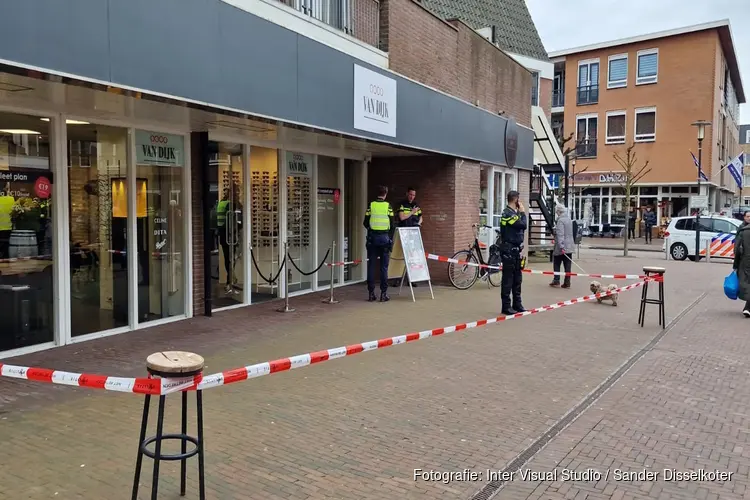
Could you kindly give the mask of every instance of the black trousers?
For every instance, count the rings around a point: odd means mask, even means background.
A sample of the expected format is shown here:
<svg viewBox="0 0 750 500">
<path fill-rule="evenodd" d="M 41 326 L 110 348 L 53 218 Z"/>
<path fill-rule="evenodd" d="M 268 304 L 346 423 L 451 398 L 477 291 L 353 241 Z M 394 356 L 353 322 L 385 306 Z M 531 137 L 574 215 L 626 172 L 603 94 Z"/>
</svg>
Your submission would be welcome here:
<svg viewBox="0 0 750 500">
<path fill-rule="evenodd" d="M 374 292 L 375 288 L 375 272 L 377 268 L 379 259 L 380 275 L 380 288 L 381 292 L 386 292 L 388 288 L 388 271 L 390 256 L 391 239 L 387 233 L 380 235 L 375 235 L 367 241 L 367 254 L 368 258 L 367 271 L 367 284 L 369 292 Z"/>
<path fill-rule="evenodd" d="M 502 302 L 502 309 L 506 310 L 511 308 L 518 309 L 522 307 L 521 288 L 522 283 L 521 260 L 521 255 L 519 250 L 505 252 L 501 255 L 502 267 L 501 296 Z"/>
<path fill-rule="evenodd" d="M 629 227 L 628 232 L 628 238 L 631 239 L 635 239 L 635 227 Z"/>
<path fill-rule="evenodd" d="M 225 270 L 227 275 L 227 282 L 228 284 L 232 283 L 233 279 L 231 271 L 232 265 L 230 258 L 230 247 L 229 243 L 227 239 L 226 230 L 226 226 L 219 226 L 219 242 L 222 249 Z"/>
<path fill-rule="evenodd" d="M 561 255 L 555 255 L 553 258 L 553 268 L 554 272 L 560 272 L 562 263 L 565 273 L 571 273 L 572 263 L 571 256 L 563 254 Z M 570 276 L 564 276 L 564 284 L 569 285 L 570 283 Z M 560 281 L 560 275 L 555 275 L 552 282 L 559 283 Z"/>
<path fill-rule="evenodd" d="M 652 226 L 645 226 L 645 242 L 647 242 L 647 243 L 652 241 Z"/>
</svg>

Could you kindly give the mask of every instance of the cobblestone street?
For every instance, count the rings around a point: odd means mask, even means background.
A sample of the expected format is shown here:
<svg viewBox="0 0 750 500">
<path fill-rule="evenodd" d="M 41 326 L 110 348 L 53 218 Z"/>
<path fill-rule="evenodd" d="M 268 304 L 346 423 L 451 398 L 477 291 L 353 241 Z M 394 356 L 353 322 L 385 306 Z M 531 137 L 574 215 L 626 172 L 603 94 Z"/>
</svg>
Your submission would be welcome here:
<svg viewBox="0 0 750 500">
<path fill-rule="evenodd" d="M 205 391 L 208 498 L 217 499 L 470 499 L 488 480 L 446 483 L 414 479 L 414 471 L 502 470 L 520 454 L 536 449 L 540 437 L 660 334 L 655 305 L 648 309 L 645 329 L 636 324 L 640 289 L 621 294 L 619 307 L 588 302 L 508 322 L 461 332 Z M 482 494 L 504 498 L 741 498 L 749 481 L 750 445 L 746 445 L 750 399 L 747 361 L 750 350 L 738 304 L 725 300 L 720 288 L 727 265 L 668 261 L 654 253 L 626 259 L 607 252 L 585 251 L 578 264 L 591 273 L 639 273 L 646 264 L 666 266 L 667 333 L 629 371 L 524 466 L 534 471 L 598 469 L 718 469 L 734 472 L 728 482 L 615 482 L 612 477 L 593 482 L 513 481 Z M 305 352 L 497 316 L 499 312 L 499 290 L 480 285 L 468 291 L 437 287 L 433 302 L 426 287 L 415 288 L 417 303 L 402 295 L 385 304 L 366 304 L 362 285 L 336 291 L 341 304 L 324 305 L 319 294 L 291 299 L 296 313 L 276 314 L 279 302 L 258 305 L 11 359 L 6 363 L 125 376 L 143 376 L 147 354 L 172 348 L 197 352 L 206 357 L 208 373 Z M 69 499 L 129 498 L 141 415 L 141 396 L 0 379 L 0 498 Z M 551 289 L 546 276 L 524 275 L 524 296 L 527 309 L 588 294 L 588 278 L 574 278 L 572 290 Z M 162 463 L 160 498 L 179 498 L 179 465 Z M 188 498 L 197 498 L 197 461 L 189 461 Z M 168 398 L 167 424 L 178 430 L 178 397 Z M 149 498 L 151 461 L 145 460 L 140 497 Z M 534 263 L 534 269 L 549 269 L 549 264 Z"/>
</svg>

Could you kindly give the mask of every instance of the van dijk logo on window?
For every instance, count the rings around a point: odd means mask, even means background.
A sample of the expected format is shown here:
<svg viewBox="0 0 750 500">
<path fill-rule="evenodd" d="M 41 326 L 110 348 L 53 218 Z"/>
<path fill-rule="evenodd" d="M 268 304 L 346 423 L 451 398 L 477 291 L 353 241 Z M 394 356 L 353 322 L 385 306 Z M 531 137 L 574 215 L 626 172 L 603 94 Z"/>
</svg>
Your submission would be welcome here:
<svg viewBox="0 0 750 500">
<path fill-rule="evenodd" d="M 183 166 L 184 150 L 184 140 L 183 136 L 136 130 L 136 144 L 137 164 L 144 165 Z"/>
<path fill-rule="evenodd" d="M 354 128 L 392 137 L 396 137 L 397 80 L 354 64 Z"/>
</svg>

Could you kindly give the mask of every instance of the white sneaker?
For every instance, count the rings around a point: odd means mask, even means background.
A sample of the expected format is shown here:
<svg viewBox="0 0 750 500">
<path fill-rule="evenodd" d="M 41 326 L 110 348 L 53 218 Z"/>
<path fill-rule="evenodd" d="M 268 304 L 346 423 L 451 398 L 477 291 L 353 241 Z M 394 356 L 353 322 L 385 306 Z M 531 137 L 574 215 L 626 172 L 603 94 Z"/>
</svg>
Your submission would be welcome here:
<svg viewBox="0 0 750 500">
<path fill-rule="evenodd" d="M 746 309 L 742 311 L 745 318 L 750 318 L 750 311 Z"/>
</svg>

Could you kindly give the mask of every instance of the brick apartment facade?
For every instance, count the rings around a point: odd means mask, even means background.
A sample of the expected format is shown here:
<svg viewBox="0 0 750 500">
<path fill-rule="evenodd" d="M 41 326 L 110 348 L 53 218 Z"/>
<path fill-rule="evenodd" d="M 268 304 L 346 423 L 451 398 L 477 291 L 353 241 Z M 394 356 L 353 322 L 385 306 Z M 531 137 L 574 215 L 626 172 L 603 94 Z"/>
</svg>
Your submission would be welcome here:
<svg viewBox="0 0 750 500">
<path fill-rule="evenodd" d="M 690 124 L 698 120 L 706 120 L 712 123 L 702 144 L 702 165 L 709 182 L 704 182 L 701 194 L 709 197 L 709 210 L 715 213 L 732 204 L 736 187 L 731 175 L 722 168 L 739 153 L 739 104 L 746 102 L 728 20 L 551 53 L 551 57 L 555 63 L 555 105 L 552 111 L 553 128 L 558 136 L 568 137 L 572 132 L 576 147 L 574 186 L 578 192 L 576 214 L 601 230 L 604 224 L 621 225 L 627 211 L 622 202 L 623 192 L 615 174 L 622 174 L 622 169 L 613 158 L 614 154 L 623 155 L 627 147 L 634 143 L 639 165 L 648 160 L 650 172 L 642 178 L 635 193 L 637 206 L 655 205 L 659 218 L 688 214 L 691 210 L 690 197 L 697 194 L 696 179 L 697 170 L 689 153 L 697 154 L 697 129 Z"/>
</svg>

